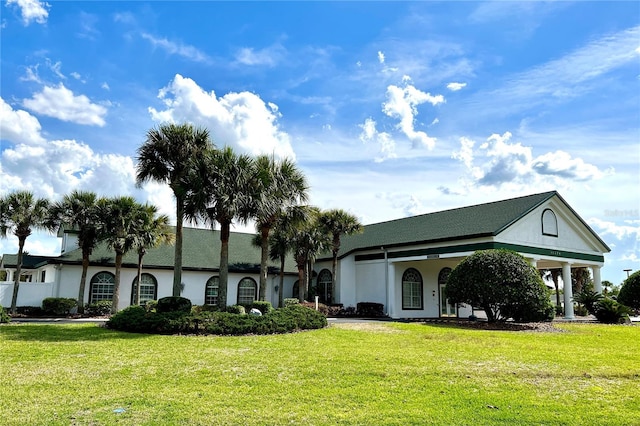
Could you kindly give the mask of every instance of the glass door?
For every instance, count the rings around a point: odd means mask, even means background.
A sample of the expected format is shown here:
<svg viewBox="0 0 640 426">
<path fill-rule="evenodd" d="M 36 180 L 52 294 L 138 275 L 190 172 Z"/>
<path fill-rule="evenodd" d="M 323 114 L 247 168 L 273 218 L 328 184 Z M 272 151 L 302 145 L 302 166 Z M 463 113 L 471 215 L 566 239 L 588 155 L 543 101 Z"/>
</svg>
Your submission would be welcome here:
<svg viewBox="0 0 640 426">
<path fill-rule="evenodd" d="M 457 315 L 456 309 L 456 305 L 450 303 L 446 297 L 444 292 L 445 284 L 440 284 L 440 317 L 456 317 Z"/>
</svg>

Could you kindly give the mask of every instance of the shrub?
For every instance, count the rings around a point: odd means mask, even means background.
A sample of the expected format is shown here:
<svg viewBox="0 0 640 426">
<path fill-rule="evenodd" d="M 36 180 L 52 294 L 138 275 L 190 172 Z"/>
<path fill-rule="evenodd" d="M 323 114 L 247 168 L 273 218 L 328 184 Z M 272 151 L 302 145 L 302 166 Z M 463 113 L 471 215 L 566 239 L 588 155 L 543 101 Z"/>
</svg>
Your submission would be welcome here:
<svg viewBox="0 0 640 426">
<path fill-rule="evenodd" d="M 357 315 L 362 317 L 366 317 L 375 318 L 384 317 L 384 305 L 380 303 L 370 302 L 359 302 L 356 307 Z"/>
<path fill-rule="evenodd" d="M 266 301 L 254 301 L 250 309 L 254 308 L 260 310 L 263 315 L 265 315 L 270 312 L 274 309 L 270 302 Z"/>
<path fill-rule="evenodd" d="M 192 308 L 192 304 L 190 300 L 186 298 L 178 296 L 168 296 L 170 297 L 165 297 L 158 300 L 157 303 L 156 309 L 158 313 L 175 312 L 181 312 L 190 313 Z"/>
<path fill-rule="evenodd" d="M 578 303 L 584 306 L 588 313 L 593 315 L 597 304 L 603 297 L 602 295 L 592 290 L 588 289 L 583 289 L 582 291 L 575 294 L 573 298 L 574 302 Z"/>
<path fill-rule="evenodd" d="M 156 311 L 158 302 L 157 300 L 149 300 L 143 305 L 146 311 L 149 312 Z"/>
<path fill-rule="evenodd" d="M 0 306 L 0 324 L 3 323 L 8 323 L 12 320 L 11 319 L 2 306 Z"/>
<path fill-rule="evenodd" d="M 112 316 L 106 324 L 108 328 L 122 331 L 148 333 L 174 333 L 184 331 L 189 331 L 190 321 L 184 319 L 189 315 L 183 311 L 176 311 L 160 313 L 154 312 L 147 312 L 143 306 L 132 305 L 118 312 Z"/>
<path fill-rule="evenodd" d="M 295 305 L 299 304 L 299 299 L 295 298 L 285 298 L 283 302 L 284 302 L 284 307 L 289 307 L 287 306 Z"/>
<path fill-rule="evenodd" d="M 44 315 L 44 313 L 43 309 L 39 306 L 20 306 L 16 308 L 16 312 L 18 315 L 36 317 Z"/>
<path fill-rule="evenodd" d="M 243 315 L 244 314 L 246 313 L 245 307 L 241 305 L 230 305 L 232 306 L 227 306 L 225 311 L 228 313 L 239 314 Z"/>
<path fill-rule="evenodd" d="M 610 324 L 617 324 L 626 322 L 631 311 L 629 307 L 621 304 L 612 299 L 604 298 L 597 303 L 595 307 L 594 314 L 599 322 Z"/>
<path fill-rule="evenodd" d="M 84 314 L 85 316 L 94 317 L 103 316 L 107 316 L 111 314 L 112 302 L 111 300 L 103 300 L 101 301 L 95 302 L 85 305 Z"/>
<path fill-rule="evenodd" d="M 322 303 L 318 303 L 318 309 L 317 311 L 321 313 L 326 316 L 328 315 L 329 311 L 328 307 Z M 316 310 L 316 305 L 315 302 L 305 302 L 299 305 L 306 307 L 310 309 Z"/>
<path fill-rule="evenodd" d="M 544 284 L 537 270 L 522 256 L 512 251 L 502 249 L 478 251 L 466 258 L 451 272 L 445 288 L 446 297 L 453 303 L 463 303 L 473 306 L 481 307 L 485 312 L 489 322 L 508 319 L 512 317 L 517 321 L 543 321 L 551 319 L 554 311 L 549 298 L 549 291 Z"/>
<path fill-rule="evenodd" d="M 43 299 L 42 304 L 42 308 L 45 313 L 55 315 L 65 315 L 69 314 L 70 310 L 77 306 L 77 300 L 73 298 L 57 298 L 52 297 Z"/>
<path fill-rule="evenodd" d="M 640 270 L 630 275 L 623 283 L 617 298 L 618 302 L 637 310 L 640 309 Z"/>
<path fill-rule="evenodd" d="M 199 314 L 199 313 L 208 312 L 214 312 L 219 311 L 219 306 L 217 305 L 194 305 L 192 308 L 192 313 Z"/>
</svg>

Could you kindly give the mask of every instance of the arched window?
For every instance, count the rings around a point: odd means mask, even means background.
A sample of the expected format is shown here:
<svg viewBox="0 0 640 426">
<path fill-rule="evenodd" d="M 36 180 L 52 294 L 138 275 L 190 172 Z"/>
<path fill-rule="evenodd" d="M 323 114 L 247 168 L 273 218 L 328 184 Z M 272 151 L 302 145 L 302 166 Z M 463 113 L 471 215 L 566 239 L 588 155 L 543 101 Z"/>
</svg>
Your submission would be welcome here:
<svg viewBox="0 0 640 426">
<path fill-rule="evenodd" d="M 105 300 L 109 301 L 113 299 L 114 288 L 115 284 L 115 277 L 111 272 L 102 271 L 93 276 L 90 282 L 89 303 L 93 303 Z"/>
<path fill-rule="evenodd" d="M 157 282 L 156 278 L 152 275 L 147 273 L 141 273 L 140 296 L 140 305 L 145 305 L 149 301 L 157 299 Z M 131 305 L 134 305 L 136 301 L 137 277 L 133 281 L 132 286 L 131 301 Z"/>
<path fill-rule="evenodd" d="M 204 305 L 218 305 L 219 276 L 213 276 L 207 281 L 205 289 L 205 298 Z"/>
<path fill-rule="evenodd" d="M 423 309 L 423 286 L 421 274 L 415 268 L 409 268 L 403 273 L 402 280 L 402 309 L 413 310 Z"/>
<path fill-rule="evenodd" d="M 257 285 L 255 280 L 249 277 L 245 277 L 238 283 L 238 288 L 237 305 L 251 305 L 256 300 L 257 290 Z"/>
<path fill-rule="evenodd" d="M 543 235 L 558 237 L 558 230 L 557 219 L 555 213 L 550 209 L 545 209 L 542 214 L 542 231 Z"/>
<path fill-rule="evenodd" d="M 317 280 L 317 293 L 319 297 L 319 301 L 322 303 L 330 303 L 332 299 L 332 276 L 331 272 L 327 269 L 322 269 L 318 275 Z"/>
<path fill-rule="evenodd" d="M 440 270 L 438 277 L 438 284 L 440 285 L 444 285 L 446 284 L 450 274 L 451 274 L 452 269 L 448 267 L 446 267 Z"/>
</svg>

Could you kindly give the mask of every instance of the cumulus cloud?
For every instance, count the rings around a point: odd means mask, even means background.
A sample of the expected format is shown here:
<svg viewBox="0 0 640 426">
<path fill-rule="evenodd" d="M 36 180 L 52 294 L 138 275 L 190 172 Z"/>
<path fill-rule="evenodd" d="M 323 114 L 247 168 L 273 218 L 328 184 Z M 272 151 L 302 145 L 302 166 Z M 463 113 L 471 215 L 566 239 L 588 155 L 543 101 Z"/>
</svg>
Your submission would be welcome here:
<svg viewBox="0 0 640 426">
<path fill-rule="evenodd" d="M 177 74 L 173 80 L 164 88 L 160 90 L 159 95 L 165 106 L 163 110 L 148 108 L 153 120 L 157 122 L 192 122 L 208 128 L 217 146 L 230 146 L 237 150 L 255 155 L 262 154 L 273 154 L 279 157 L 296 158 L 288 134 L 280 129 L 277 121 L 279 113 L 275 104 L 267 104 L 258 95 L 248 92 L 230 92 L 221 97 L 216 96 L 214 91 L 208 92 L 204 90 L 193 80 Z"/>
<path fill-rule="evenodd" d="M 451 82 L 452 83 L 448 83 L 446 87 L 450 90 L 456 92 L 454 91 L 458 91 L 465 87 L 466 87 L 467 83 Z"/>
<path fill-rule="evenodd" d="M 380 148 L 380 155 L 374 159 L 377 162 L 381 162 L 387 159 L 398 157 L 395 152 L 396 145 L 391 135 L 385 132 L 378 132 L 376 128 L 376 122 L 371 118 L 367 118 L 364 123 L 359 125 L 362 131 L 359 137 L 363 143 L 377 143 Z"/>
<path fill-rule="evenodd" d="M 492 135 L 475 150 L 475 141 L 468 138 L 460 138 L 460 150 L 452 152 L 452 157 L 464 164 L 470 178 L 470 185 L 490 186 L 499 187 L 504 184 L 531 185 L 547 183 L 551 186 L 574 181 L 584 182 L 600 178 L 610 172 L 603 172 L 596 167 L 579 158 L 574 158 L 568 153 L 560 150 L 547 153 L 534 157 L 532 147 L 524 146 L 519 142 L 511 142 L 512 135 L 509 131 L 502 135 L 496 134 Z"/>
<path fill-rule="evenodd" d="M 195 47 L 178 42 L 172 41 L 165 38 L 159 38 L 147 33 L 141 33 L 141 37 L 151 43 L 155 47 L 160 48 L 169 54 L 173 55 L 177 55 L 195 62 L 210 63 L 211 59 L 204 53 Z"/>
<path fill-rule="evenodd" d="M 615 222 L 602 220 L 597 218 L 589 218 L 587 221 L 588 224 L 597 230 L 600 235 L 610 235 L 619 240 L 630 238 L 640 242 L 640 220 L 628 220 L 623 222 L 623 224 L 616 224 Z"/>
<path fill-rule="evenodd" d="M 387 87 L 387 101 L 383 103 L 383 112 L 390 117 L 399 119 L 401 121 L 397 124 L 397 128 L 403 132 L 412 143 L 414 148 L 421 147 L 431 149 L 435 146 L 436 139 L 428 136 L 426 132 L 415 130 L 415 117 L 418 113 L 417 106 L 425 103 L 429 103 L 434 106 L 444 102 L 444 97 L 441 95 L 434 96 L 429 93 L 423 92 L 412 85 L 408 85 L 403 88 L 393 85 Z"/>
<path fill-rule="evenodd" d="M 105 125 L 104 117 L 108 111 L 104 106 L 92 103 L 88 97 L 84 95 L 76 96 L 61 83 L 56 87 L 45 86 L 41 92 L 34 94 L 32 98 L 23 100 L 23 105 L 27 108 L 36 113 L 56 118 L 64 121 L 87 125 L 96 125 L 101 127 Z"/>
<path fill-rule="evenodd" d="M 15 110 L 0 97 L 0 110 L 2 118 L 0 121 L 0 138 L 17 144 L 38 145 L 42 144 L 46 141 L 41 135 L 41 126 L 37 118 L 23 110 Z"/>
<path fill-rule="evenodd" d="M 384 64 L 385 60 L 385 56 L 383 52 L 379 50 L 377 54 L 378 56 L 379 63 Z"/>
<path fill-rule="evenodd" d="M 36 0 L 7 0 L 6 6 L 15 5 L 20 9 L 22 20 L 24 25 L 27 26 L 32 22 L 42 24 L 46 23 L 48 16 L 48 9 L 51 6 L 47 3 Z"/>
</svg>

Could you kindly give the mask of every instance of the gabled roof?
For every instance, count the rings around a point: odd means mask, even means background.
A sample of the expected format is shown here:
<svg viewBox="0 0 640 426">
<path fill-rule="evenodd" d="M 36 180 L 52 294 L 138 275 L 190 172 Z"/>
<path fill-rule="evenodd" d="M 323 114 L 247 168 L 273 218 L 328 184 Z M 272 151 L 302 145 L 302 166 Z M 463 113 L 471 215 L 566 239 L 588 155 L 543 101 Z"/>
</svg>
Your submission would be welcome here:
<svg viewBox="0 0 640 426">
<path fill-rule="evenodd" d="M 22 265 L 22 269 L 35 269 L 46 264 L 50 259 L 55 259 L 55 256 L 42 256 L 26 254 L 23 254 Z M 18 254 L 4 254 L 1 259 L 0 264 L 1 268 L 13 268 L 17 267 Z"/>
<path fill-rule="evenodd" d="M 516 198 L 459 208 L 388 221 L 364 226 L 364 233 L 343 237 L 341 243 L 340 258 L 357 251 L 412 245 L 453 241 L 495 236 L 548 200 L 557 196 L 605 247 L 607 246 L 559 195 L 555 190 Z"/>
</svg>

